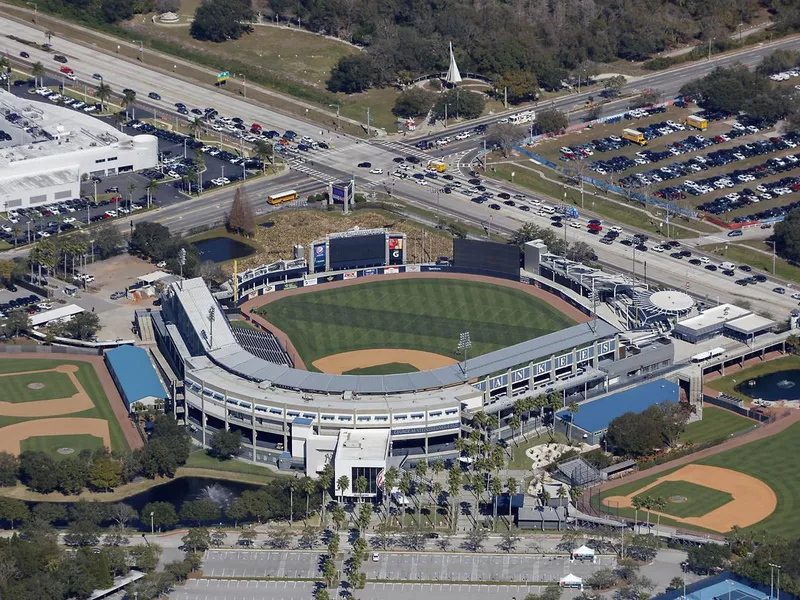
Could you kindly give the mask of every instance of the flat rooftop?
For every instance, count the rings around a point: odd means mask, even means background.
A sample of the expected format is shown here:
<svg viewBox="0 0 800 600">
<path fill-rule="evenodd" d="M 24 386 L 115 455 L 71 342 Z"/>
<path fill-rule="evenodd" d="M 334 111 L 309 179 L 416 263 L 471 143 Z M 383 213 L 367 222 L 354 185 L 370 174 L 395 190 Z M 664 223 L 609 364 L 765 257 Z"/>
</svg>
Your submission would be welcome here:
<svg viewBox="0 0 800 600">
<path fill-rule="evenodd" d="M 698 331 L 718 325 L 722 325 L 751 313 L 751 311 L 731 304 L 724 304 L 710 308 L 698 315 L 678 322 L 678 326 L 688 329 Z"/>
<path fill-rule="evenodd" d="M 387 457 L 390 431 L 387 427 L 383 429 L 361 430 L 340 430 L 336 450 L 336 460 L 342 460 L 350 462 L 374 462 L 383 460 Z"/>
<path fill-rule="evenodd" d="M 742 334 L 754 334 L 773 327 L 776 323 L 772 320 L 753 313 L 729 322 L 725 325 L 727 328 Z"/>
<path fill-rule="evenodd" d="M 667 401 L 675 403 L 679 402 L 679 385 L 663 379 L 659 379 L 580 404 L 578 413 L 574 414 L 573 421 L 574 425 L 587 432 L 592 433 L 605 429 L 612 420 L 628 412 L 640 413 L 653 405 Z M 557 413 L 560 418 L 568 420 L 570 412 L 564 410 Z"/>
<path fill-rule="evenodd" d="M 3 129 L 24 132 L 21 136 L 13 135 L 17 145 L 0 148 L 0 169 L 8 167 L 17 162 L 46 156 L 63 155 L 76 151 L 99 146 L 107 146 L 122 142 L 129 142 L 132 138 L 116 129 L 108 123 L 81 112 L 46 102 L 39 102 L 19 97 L 0 89 L 0 109 L 20 115 L 21 119 L 14 124 L 4 120 Z"/>
</svg>

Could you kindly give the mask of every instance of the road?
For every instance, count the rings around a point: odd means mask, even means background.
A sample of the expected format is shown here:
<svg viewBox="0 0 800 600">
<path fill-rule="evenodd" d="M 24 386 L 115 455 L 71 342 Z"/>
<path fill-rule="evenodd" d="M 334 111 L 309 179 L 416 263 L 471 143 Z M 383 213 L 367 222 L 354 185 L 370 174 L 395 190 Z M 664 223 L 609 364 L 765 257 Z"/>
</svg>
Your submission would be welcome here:
<svg viewBox="0 0 800 600">
<path fill-rule="evenodd" d="M 504 206 L 498 212 L 474 203 L 456 191 L 451 194 L 442 194 L 443 180 L 426 180 L 427 185 L 420 185 L 413 179 L 391 181 L 386 175 L 394 166 L 393 158 L 412 155 L 426 160 L 430 156 L 401 141 L 385 139 L 364 141 L 327 131 L 247 101 L 217 92 L 213 87 L 189 83 L 63 39 L 54 40 L 56 51 L 66 54 L 81 83 L 97 71 L 116 91 L 129 86 L 139 90 L 140 104 L 151 107 L 168 120 L 176 118 L 171 108 L 178 101 L 201 108 L 212 105 L 222 113 L 262 124 L 265 128 L 288 129 L 331 143 L 332 150 L 309 153 L 304 163 L 297 159 L 290 160 L 290 172 L 277 178 L 260 180 L 250 185 L 249 192 L 256 200 L 275 188 L 294 188 L 304 193 L 323 189 L 328 181 L 355 178 L 358 189 L 385 191 L 451 219 L 470 221 L 482 225 L 490 231 L 509 232 L 530 220 L 546 226 L 550 220 Z M 616 244 L 604 246 L 584 230 L 569 229 L 563 231 L 568 241 L 587 241 L 595 248 L 600 261 L 644 280 L 646 263 L 647 279 L 689 292 L 711 302 L 750 302 L 753 309 L 783 317 L 797 305 L 790 297 L 763 292 L 771 283 L 741 288 L 729 278 L 681 263 L 664 255 L 635 253 L 629 248 Z M 697 63 L 691 63 L 666 72 L 655 73 L 630 82 L 628 88 L 656 87 L 669 96 L 686 82 L 718 66 L 742 62 L 750 66 L 775 49 L 800 47 L 800 36 L 794 36 Z M 232 198 L 232 190 L 219 190 L 195 199 L 162 208 L 156 213 L 138 218 L 156 219 L 178 232 L 202 225 L 221 222 Z M 0 17 L 0 33 L 38 40 L 42 35 L 38 29 Z M 5 37 L 8 50 L 14 56 L 25 48 L 34 60 L 41 60 L 49 69 L 58 66 L 50 55 Z M 450 171 L 458 171 L 458 164 L 475 145 L 474 140 L 462 149 L 448 147 Z M 552 104 L 563 109 L 581 105 L 591 91 L 556 100 Z M 384 175 L 372 175 L 354 166 L 363 160 L 384 169 Z M 491 183 L 486 186 L 491 192 L 518 192 L 510 185 Z M 150 90 L 158 90 L 164 101 L 154 102 L 143 98 Z M 262 215 L 268 209 L 256 202 Z M 464 183 L 466 178 L 459 174 L 456 179 Z"/>
</svg>

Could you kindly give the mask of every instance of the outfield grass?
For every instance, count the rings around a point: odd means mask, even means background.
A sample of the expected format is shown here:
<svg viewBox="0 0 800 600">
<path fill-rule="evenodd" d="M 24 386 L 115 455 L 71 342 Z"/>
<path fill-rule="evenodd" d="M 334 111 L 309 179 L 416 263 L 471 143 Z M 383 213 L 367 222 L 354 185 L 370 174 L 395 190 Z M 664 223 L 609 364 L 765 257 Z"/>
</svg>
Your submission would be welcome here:
<svg viewBox="0 0 800 600">
<path fill-rule="evenodd" d="M 77 366 L 78 370 L 76 376 L 95 406 L 91 409 L 66 415 L 70 417 L 95 418 L 106 420 L 108 425 L 112 450 L 123 451 L 129 448 L 119 423 L 102 386 L 91 364 L 77 360 L 73 361 L 62 361 L 50 359 L 4 359 L 0 358 L 0 373 L 23 373 L 27 372 L 54 369 L 59 365 L 70 364 Z M 0 417 L 0 428 L 11 424 L 38 419 L 20 417 Z M 32 375 L 35 381 L 41 381 L 42 374 Z"/>
<path fill-rule="evenodd" d="M 694 517 L 700 517 L 734 500 L 731 494 L 685 481 L 667 481 L 659 484 L 634 497 L 643 498 L 647 497 L 662 498 L 666 501 L 666 506 L 659 511 L 681 518 Z M 682 502 L 669 500 L 676 497 L 682 497 L 686 500 Z"/>
<path fill-rule="evenodd" d="M 764 375 L 780 371 L 787 370 L 800 369 L 800 356 L 787 356 L 755 365 L 721 378 L 710 381 L 706 384 L 711 388 L 748 402 L 752 402 L 752 398 L 740 393 L 736 390 L 736 386 L 740 383 Z"/>
<path fill-rule="evenodd" d="M 758 425 L 750 419 L 727 410 L 707 405 L 703 409 L 703 419 L 688 424 L 678 440 L 682 444 L 700 444 L 726 438 L 734 434 L 754 428 Z"/>
<path fill-rule="evenodd" d="M 472 344 L 469 356 L 477 356 L 574 325 L 574 321 L 541 300 L 518 290 L 499 285 L 450 279 L 404 279 L 369 283 L 283 298 L 258 309 L 268 320 L 286 333 L 307 365 L 320 358 L 342 352 L 380 348 L 397 348 L 423 350 L 447 356 L 458 356 L 457 347 L 459 334 L 469 330 Z"/>
<path fill-rule="evenodd" d="M 69 377 L 65 373 L 46 372 L 44 373 L 30 373 L 0 377 L 0 402 L 19 403 L 33 401 L 67 398 L 78 393 Z M 45 386 L 41 389 L 32 389 L 27 386 L 39 383 Z"/>
<path fill-rule="evenodd" d="M 354 369 L 344 372 L 345 375 L 385 375 L 418 372 L 417 368 L 407 363 L 392 362 L 374 366 Z"/>
<path fill-rule="evenodd" d="M 92 450 L 102 449 L 104 444 L 102 439 L 88 434 L 77 434 L 73 435 L 43 436 L 36 436 L 27 438 L 21 441 L 20 446 L 21 451 L 42 451 L 57 459 L 62 459 L 67 457 L 76 455 L 85 449 Z M 72 448 L 75 452 L 69 455 L 61 454 L 56 451 L 60 448 Z"/>
</svg>

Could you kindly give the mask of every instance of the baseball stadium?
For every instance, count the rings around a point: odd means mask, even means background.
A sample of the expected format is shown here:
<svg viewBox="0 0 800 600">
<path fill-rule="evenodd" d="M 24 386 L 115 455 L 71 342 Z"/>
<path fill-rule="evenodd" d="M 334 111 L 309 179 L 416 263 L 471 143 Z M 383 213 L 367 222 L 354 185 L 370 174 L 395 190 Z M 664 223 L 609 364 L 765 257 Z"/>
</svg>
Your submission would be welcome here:
<svg viewBox="0 0 800 600">
<path fill-rule="evenodd" d="M 240 430 L 245 441 L 243 459 L 318 472 L 332 456 L 337 474 L 346 474 L 351 482 L 363 474 L 370 484 L 364 497 L 377 494 L 377 474 L 388 465 L 406 457 L 455 458 L 454 443 L 475 410 L 498 414 L 504 427 L 516 397 L 560 392 L 567 402 L 605 393 L 609 386 L 672 363 L 670 344 L 647 345 L 625 353 L 620 328 L 596 316 L 586 298 L 523 268 L 538 257 L 527 247 L 525 259 L 517 246 L 456 239 L 453 259 L 433 265 L 405 265 L 404 235 L 378 229 L 331 235 L 310 245 L 308 261 L 299 257 L 235 274 L 230 290 L 211 291 L 200 278 L 171 284 L 162 295 L 162 312 L 152 314 L 154 334 L 159 347 L 183 382 L 183 417 L 196 439 L 205 445 L 217 429 Z"/>
</svg>

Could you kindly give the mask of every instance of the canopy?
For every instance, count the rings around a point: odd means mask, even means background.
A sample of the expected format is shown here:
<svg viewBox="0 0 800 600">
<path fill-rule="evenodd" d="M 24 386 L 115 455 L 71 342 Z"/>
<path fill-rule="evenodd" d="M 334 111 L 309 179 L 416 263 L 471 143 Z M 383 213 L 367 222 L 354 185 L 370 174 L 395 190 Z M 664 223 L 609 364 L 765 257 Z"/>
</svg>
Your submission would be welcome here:
<svg viewBox="0 0 800 600">
<path fill-rule="evenodd" d="M 570 573 L 564 577 L 560 580 L 559 585 L 563 587 L 582 587 L 582 578 L 577 576 Z"/>
<path fill-rule="evenodd" d="M 572 551 L 572 556 L 590 557 L 594 557 L 596 553 L 594 550 L 584 545 Z"/>
</svg>

